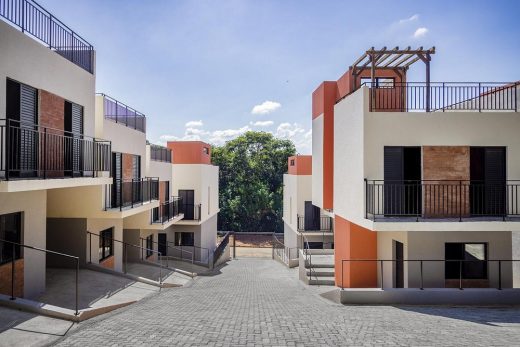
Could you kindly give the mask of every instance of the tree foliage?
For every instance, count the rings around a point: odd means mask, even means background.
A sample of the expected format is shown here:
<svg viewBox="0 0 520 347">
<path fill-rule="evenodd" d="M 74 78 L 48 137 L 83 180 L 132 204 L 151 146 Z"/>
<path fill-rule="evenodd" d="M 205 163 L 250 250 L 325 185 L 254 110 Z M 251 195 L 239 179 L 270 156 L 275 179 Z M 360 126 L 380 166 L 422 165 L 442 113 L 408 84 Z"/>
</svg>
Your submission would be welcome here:
<svg viewBox="0 0 520 347">
<path fill-rule="evenodd" d="M 287 158 L 296 154 L 295 145 L 289 140 L 276 139 L 271 133 L 250 131 L 219 147 L 214 147 L 212 151 L 212 162 L 220 167 L 219 176 L 219 195 L 220 211 L 218 219 L 218 230 L 227 230 L 253 232 L 283 232 L 282 216 L 283 210 L 283 175 L 287 170 Z"/>
</svg>

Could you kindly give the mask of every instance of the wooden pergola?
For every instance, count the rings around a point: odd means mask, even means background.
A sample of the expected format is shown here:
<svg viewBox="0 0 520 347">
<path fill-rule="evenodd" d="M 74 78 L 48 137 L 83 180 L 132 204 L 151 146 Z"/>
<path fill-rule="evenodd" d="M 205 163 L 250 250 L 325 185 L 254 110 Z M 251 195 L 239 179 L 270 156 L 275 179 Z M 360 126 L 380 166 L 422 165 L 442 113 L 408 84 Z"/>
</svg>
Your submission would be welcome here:
<svg viewBox="0 0 520 347">
<path fill-rule="evenodd" d="M 405 49 L 401 49 L 397 47 L 388 50 L 386 46 L 379 50 L 372 47 L 368 50 L 359 58 L 355 61 L 351 67 L 355 85 L 357 77 L 363 70 L 371 68 L 371 78 L 372 86 L 375 86 L 376 73 L 376 69 L 392 69 L 399 73 L 399 71 L 405 70 L 406 71 L 411 65 L 420 60 L 425 63 L 425 68 L 426 76 L 425 80 L 426 84 L 427 113 L 429 110 L 430 78 L 430 67 L 431 55 L 435 53 L 435 47 L 428 49 L 424 49 L 421 47 L 412 50 L 410 46 Z M 371 97 L 375 97 L 373 93 Z"/>
</svg>

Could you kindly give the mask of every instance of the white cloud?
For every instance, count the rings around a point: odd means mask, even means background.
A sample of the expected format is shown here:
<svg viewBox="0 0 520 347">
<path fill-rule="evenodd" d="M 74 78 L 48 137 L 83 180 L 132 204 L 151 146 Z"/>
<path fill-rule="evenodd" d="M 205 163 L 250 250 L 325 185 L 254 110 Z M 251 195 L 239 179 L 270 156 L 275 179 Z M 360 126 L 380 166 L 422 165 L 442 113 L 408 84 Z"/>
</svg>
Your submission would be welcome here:
<svg viewBox="0 0 520 347">
<path fill-rule="evenodd" d="M 404 19 L 399 20 L 399 24 L 402 24 L 415 21 L 419 19 L 419 15 L 417 14 L 412 15 L 411 17 Z"/>
<path fill-rule="evenodd" d="M 273 121 L 269 120 L 265 121 L 262 121 L 250 122 L 251 125 L 257 127 L 268 127 L 273 125 L 274 123 Z"/>
<path fill-rule="evenodd" d="M 275 135 L 276 137 L 291 139 L 297 135 L 297 134 L 304 133 L 305 131 L 299 124 L 295 123 L 291 124 L 292 123 L 288 123 L 284 122 L 286 123 L 282 123 L 277 127 Z"/>
<path fill-rule="evenodd" d="M 277 102 L 266 100 L 268 101 L 264 101 L 262 104 L 256 105 L 254 106 L 251 112 L 252 114 L 257 115 L 267 114 L 273 112 L 277 109 L 281 107 L 281 104 Z"/>
<path fill-rule="evenodd" d="M 197 120 L 199 121 L 190 121 L 185 124 L 186 127 L 189 128 L 198 127 L 202 127 L 203 125 L 203 124 L 202 120 Z"/>
<path fill-rule="evenodd" d="M 217 130 L 212 132 L 209 138 L 209 142 L 216 145 L 221 145 L 228 141 L 241 135 L 248 131 L 252 129 L 247 125 L 237 129 L 233 129 Z"/>
<path fill-rule="evenodd" d="M 419 38 L 425 36 L 427 34 L 429 30 L 425 27 L 420 27 L 414 32 L 413 37 L 415 38 Z"/>
</svg>

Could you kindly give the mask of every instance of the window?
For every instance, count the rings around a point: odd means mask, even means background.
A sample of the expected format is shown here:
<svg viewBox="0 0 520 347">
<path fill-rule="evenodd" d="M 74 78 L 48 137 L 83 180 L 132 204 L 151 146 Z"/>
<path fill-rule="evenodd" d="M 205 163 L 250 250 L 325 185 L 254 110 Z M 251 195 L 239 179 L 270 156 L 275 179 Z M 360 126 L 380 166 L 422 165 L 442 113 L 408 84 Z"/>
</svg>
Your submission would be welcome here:
<svg viewBox="0 0 520 347">
<path fill-rule="evenodd" d="M 384 77 L 376 77 L 374 81 L 375 85 L 375 88 L 394 88 L 395 83 L 394 82 L 394 78 Z M 363 77 L 365 78 L 361 78 L 361 85 L 366 84 L 367 86 L 371 86 L 372 80 L 368 77 Z"/>
<path fill-rule="evenodd" d="M 153 234 L 152 234 L 147 237 L 146 238 L 146 257 L 150 257 L 153 253 Z"/>
<path fill-rule="evenodd" d="M 296 160 L 292 159 L 290 161 L 290 166 L 294 166 L 295 165 L 295 161 Z"/>
<path fill-rule="evenodd" d="M 22 239 L 21 234 L 21 219 L 22 213 L 20 212 L 0 215 L 0 239 L 21 244 Z M 12 261 L 13 257 L 13 244 L 6 242 L 0 242 L 0 264 L 3 264 Z M 14 259 L 16 260 L 22 258 L 21 246 L 14 245 Z"/>
<path fill-rule="evenodd" d="M 445 260 L 452 260 L 445 263 L 445 279 L 460 279 L 460 271 L 462 270 L 462 279 L 487 279 L 487 244 L 483 243 L 445 243 Z M 462 268 L 460 262 L 454 260 L 462 260 Z"/>
<path fill-rule="evenodd" d="M 109 228 L 100 232 L 99 237 L 99 261 L 101 261 L 113 255 L 113 228 Z"/>
<path fill-rule="evenodd" d="M 209 148 L 207 147 L 203 147 L 203 153 L 207 155 L 209 155 Z"/>
<path fill-rule="evenodd" d="M 176 232 L 175 235 L 175 245 L 180 246 L 194 246 L 194 233 L 186 232 Z"/>
</svg>

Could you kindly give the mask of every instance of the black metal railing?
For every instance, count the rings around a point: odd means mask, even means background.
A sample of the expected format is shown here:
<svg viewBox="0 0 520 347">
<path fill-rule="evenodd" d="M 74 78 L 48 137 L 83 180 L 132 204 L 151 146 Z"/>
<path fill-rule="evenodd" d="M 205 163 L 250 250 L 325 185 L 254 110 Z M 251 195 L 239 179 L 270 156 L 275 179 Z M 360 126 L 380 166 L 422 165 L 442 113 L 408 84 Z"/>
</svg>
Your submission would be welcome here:
<svg viewBox="0 0 520 347">
<path fill-rule="evenodd" d="M 457 288 L 461 290 L 465 288 L 495 288 L 499 290 L 503 289 L 503 271 L 510 277 L 514 265 L 520 260 L 508 259 L 483 260 L 473 259 L 456 260 L 438 259 L 404 259 L 400 260 L 392 259 L 342 259 L 341 264 L 341 271 L 339 287 L 343 289 L 346 288 L 344 280 L 345 270 L 350 274 L 354 273 L 365 273 L 365 288 L 396 288 L 395 279 L 396 268 L 400 267 L 404 275 L 406 263 L 407 282 L 403 279 L 400 287 L 421 289 L 430 288 Z M 476 270 L 484 276 L 471 276 L 466 274 Z M 513 280 L 511 276 L 507 283 L 508 288 L 514 288 Z M 385 282 L 385 272 L 393 275 L 390 281 Z M 374 276 L 371 282 L 366 280 L 371 272 Z M 457 272 L 456 276 L 447 276 L 447 273 Z"/>
<path fill-rule="evenodd" d="M 140 112 L 139 112 L 123 103 L 105 94 L 101 93 L 97 93 L 97 95 L 101 95 L 104 100 L 104 118 L 110 120 L 114 122 L 136 130 L 141 132 L 146 133 L 146 116 Z"/>
<path fill-rule="evenodd" d="M 159 206 L 153 209 L 151 213 L 152 213 L 152 223 L 161 223 L 163 224 L 168 222 L 177 217 L 181 214 L 180 211 L 180 205 L 182 205 L 182 199 L 179 197 L 171 197 L 171 200 L 164 202 Z"/>
<path fill-rule="evenodd" d="M 93 46 L 76 33 L 33 0 L 0 0 L 0 16 L 19 28 L 25 33 L 29 34 L 57 53 L 90 73 L 94 73 L 94 50 Z"/>
<path fill-rule="evenodd" d="M 520 180 L 513 180 L 492 182 L 460 180 L 431 180 L 411 181 L 365 180 L 365 217 L 375 219 L 379 217 L 413 217 L 417 221 L 421 219 L 450 218 L 456 218 L 461 222 L 464 218 L 481 217 L 493 217 L 505 220 L 509 217 L 515 217 L 520 216 Z"/>
<path fill-rule="evenodd" d="M 139 206 L 146 202 L 151 202 L 159 199 L 159 178 L 148 178 L 143 178 L 127 180 L 114 180 L 113 184 L 105 185 L 105 210 L 112 208 L 118 208 L 121 210 L 127 207 L 132 208 L 136 206 Z"/>
<path fill-rule="evenodd" d="M 89 246 L 88 251 L 88 263 L 102 266 L 99 262 L 97 263 L 92 261 L 93 249 L 98 246 L 101 238 L 112 243 L 114 248 L 115 244 L 116 243 L 122 247 L 122 254 L 121 258 L 122 264 L 122 272 L 137 276 L 144 277 L 162 284 L 164 279 L 169 273 L 167 264 L 161 252 L 157 251 L 152 248 L 148 248 L 119 240 L 112 238 L 100 236 L 100 235 L 87 231 L 88 241 Z M 140 263 L 145 264 L 152 264 L 159 267 L 157 277 L 155 272 L 139 266 Z M 117 271 L 115 268 L 111 270 Z"/>
<path fill-rule="evenodd" d="M 183 220 L 189 220 L 200 221 L 201 219 L 201 204 L 187 204 L 183 203 L 185 204 L 180 204 L 180 213 L 184 213 Z"/>
<path fill-rule="evenodd" d="M 423 111 L 427 112 L 462 111 L 510 111 L 514 112 L 519 110 L 520 82 L 507 83 L 489 82 L 432 82 L 428 85 L 424 82 L 407 82 L 405 83 L 396 83 L 372 88 L 370 83 L 363 83 L 369 88 L 371 111 L 396 112 Z"/>
<path fill-rule="evenodd" d="M 295 260 L 299 258 L 299 247 L 288 247 L 281 241 L 277 237 L 273 232 L 272 251 L 272 258 L 278 257 L 285 265 L 290 266 L 290 261 Z"/>
<path fill-rule="evenodd" d="M 319 218 L 313 218 L 306 220 L 304 215 L 297 215 L 297 227 L 299 232 L 306 231 L 332 231 L 332 218 L 327 216 L 319 216 Z"/>
<path fill-rule="evenodd" d="M 162 146 L 150 144 L 150 159 L 156 161 L 166 162 L 171 163 L 172 161 L 172 150 L 168 148 Z"/>
<path fill-rule="evenodd" d="M 171 266 L 175 269 L 175 263 L 172 263 L 171 260 L 176 261 L 180 261 L 184 263 L 189 264 L 191 268 L 191 275 L 192 279 L 195 275 L 195 264 L 196 258 L 195 253 L 188 250 L 181 247 L 183 246 L 175 246 L 173 242 L 165 241 L 167 242 L 162 242 L 152 241 L 151 244 L 159 250 L 162 255 L 162 259 L 166 260 L 166 268 Z M 144 238 L 140 238 L 141 244 L 146 244 L 147 240 Z"/>
<path fill-rule="evenodd" d="M 53 178 L 94 176 L 103 171 L 110 171 L 111 159 L 111 142 L 94 138 L 80 134 L 52 128 L 29 124 L 4 118 L 0 123 L 0 179 L 33 178 Z"/>
<path fill-rule="evenodd" d="M 79 257 L 31 246 L 10 241 L 0 239 L 1 246 L 8 245 L 9 253 L 7 256 L 4 254 L 0 254 L 0 264 L 5 264 L 9 262 L 11 267 L 10 272 L 11 288 L 10 293 L 11 295 L 10 300 L 16 300 L 16 269 L 16 261 L 23 259 L 22 253 L 23 254 L 25 250 L 30 250 L 40 252 L 45 254 L 45 256 L 57 256 L 61 259 L 68 259 L 74 261 L 75 273 L 75 316 L 79 315 Z M 22 273 L 18 275 L 23 279 L 24 274 L 22 269 Z M 17 293 L 22 297 L 24 293 Z M 0 247 L 0 252 L 2 251 L 3 247 Z M 5 278 L 1 280 L 5 282 Z"/>
<path fill-rule="evenodd" d="M 220 241 L 220 242 L 215 249 L 213 253 L 213 266 L 215 265 L 223 254 L 226 248 L 229 244 L 229 238 L 232 233 L 234 232 L 228 231 Z"/>
</svg>

